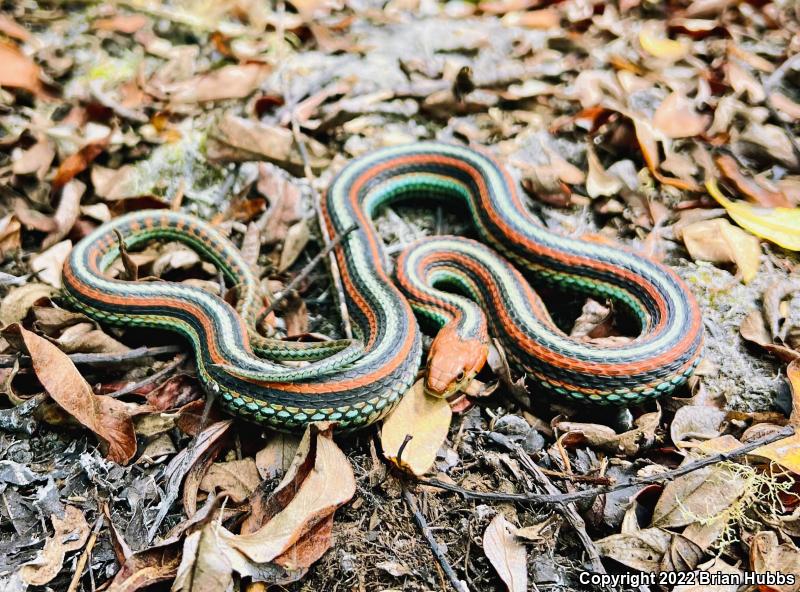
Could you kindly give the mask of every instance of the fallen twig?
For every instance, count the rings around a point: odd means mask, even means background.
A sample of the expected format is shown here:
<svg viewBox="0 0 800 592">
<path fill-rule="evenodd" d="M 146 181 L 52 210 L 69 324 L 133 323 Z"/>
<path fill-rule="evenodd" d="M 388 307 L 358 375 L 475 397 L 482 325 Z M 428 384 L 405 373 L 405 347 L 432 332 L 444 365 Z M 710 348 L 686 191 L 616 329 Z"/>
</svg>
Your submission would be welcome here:
<svg viewBox="0 0 800 592">
<path fill-rule="evenodd" d="M 172 345 L 167 346 L 147 347 L 141 347 L 121 353 L 85 353 L 67 354 L 71 361 L 76 364 L 111 364 L 122 363 L 143 358 L 156 356 L 171 353 L 177 353 L 183 351 L 182 346 Z M 20 366 L 30 366 L 31 360 L 29 356 L 25 355 L 0 355 L 0 368 L 8 368 L 13 366 L 18 361 Z"/>
<path fill-rule="evenodd" d="M 299 125 L 293 112 L 291 122 L 291 127 L 294 139 L 298 146 L 304 165 L 304 174 L 312 192 L 313 201 L 323 242 L 327 246 L 332 241 L 321 209 L 321 199 L 314 186 L 314 175 L 310 165 L 306 146 L 300 133 Z M 347 310 L 341 277 L 335 255 L 331 249 L 328 253 L 330 271 L 332 283 L 337 294 L 337 299 L 345 337 L 352 340 L 353 334 L 349 314 Z"/>
<path fill-rule="evenodd" d="M 729 460 L 748 453 L 760 447 L 794 435 L 795 429 L 791 426 L 786 426 L 780 430 L 730 451 L 718 453 L 701 458 L 671 470 L 645 477 L 625 483 L 619 483 L 610 487 L 595 488 L 567 493 L 549 494 L 526 493 L 514 494 L 475 491 L 434 479 L 417 478 L 420 483 L 459 494 L 468 499 L 491 501 L 524 502 L 547 504 L 565 504 L 623 490 L 641 486 L 665 482 L 713 464 Z"/>
<path fill-rule="evenodd" d="M 102 513 L 98 513 L 93 529 L 84 549 L 75 567 L 73 577 L 66 592 L 76 592 L 78 588 L 85 567 L 92 550 L 95 545 L 100 528 L 102 526 L 104 517 Z"/>
<path fill-rule="evenodd" d="M 447 576 L 453 588 L 459 592 L 469 592 L 469 589 L 465 583 L 458 578 L 439 545 L 431 533 L 427 521 L 420 511 L 417 505 L 416 500 L 404 484 L 402 488 L 404 498 L 412 513 L 417 524 L 432 550 L 432 551 L 438 562 Z"/>
<path fill-rule="evenodd" d="M 131 383 L 126 386 L 111 393 L 107 396 L 115 398 L 123 396 L 154 383 L 172 372 L 185 361 L 187 357 L 186 352 L 176 355 L 175 359 L 162 369 L 147 377 L 137 382 Z"/>
<path fill-rule="evenodd" d="M 336 246 L 348 235 L 357 228 L 357 225 L 353 225 L 328 242 L 324 249 L 317 253 L 308 264 L 306 264 L 299 274 L 291 280 L 287 286 L 279 293 L 265 310 L 259 315 L 258 324 L 261 324 L 266 317 L 307 277 L 325 257 L 329 255 Z"/>
</svg>

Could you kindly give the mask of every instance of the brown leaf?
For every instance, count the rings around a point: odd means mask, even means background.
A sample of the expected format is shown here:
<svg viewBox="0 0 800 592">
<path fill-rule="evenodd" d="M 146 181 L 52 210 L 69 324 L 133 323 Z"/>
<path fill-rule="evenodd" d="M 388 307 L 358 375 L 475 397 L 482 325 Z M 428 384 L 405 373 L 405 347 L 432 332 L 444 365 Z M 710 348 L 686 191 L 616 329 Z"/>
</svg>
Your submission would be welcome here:
<svg viewBox="0 0 800 592">
<path fill-rule="evenodd" d="M 40 69 L 30 58 L 26 56 L 14 45 L 4 42 L 0 42 L 0 63 L 4 64 L 0 72 L 0 86 L 4 87 L 24 89 L 40 97 L 46 97 L 47 95 L 40 80 Z"/>
<path fill-rule="evenodd" d="M 793 205 L 783 193 L 773 188 L 771 189 L 762 184 L 757 180 L 744 175 L 739 169 L 738 164 L 732 156 L 723 154 L 716 157 L 715 161 L 720 171 L 725 178 L 732 182 L 741 193 L 751 202 L 766 207 L 792 207 Z"/>
<path fill-rule="evenodd" d="M 592 145 L 588 143 L 587 147 L 588 173 L 586 179 L 586 190 L 590 197 L 609 196 L 617 194 L 622 189 L 623 185 L 622 181 L 615 175 L 606 171 L 596 154 Z"/>
<path fill-rule="evenodd" d="M 220 539 L 216 523 L 211 522 L 199 530 L 188 535 L 184 541 L 182 558 L 172 586 L 172 592 L 222 592 L 232 590 L 233 584 L 231 564 L 225 552 L 224 544 Z"/>
<path fill-rule="evenodd" d="M 680 447 L 689 438 L 705 440 L 719 436 L 720 432 L 720 427 L 726 415 L 725 411 L 709 406 L 694 406 L 688 405 L 677 409 L 670 427 L 670 433 L 673 443 Z"/>
<path fill-rule="evenodd" d="M 41 248 L 46 249 L 55 244 L 68 235 L 70 231 L 77 221 L 80 214 L 80 205 L 81 199 L 86 189 L 86 185 L 76 179 L 72 179 L 63 186 L 59 203 L 53 218 L 55 224 L 55 228 L 44 240 Z"/>
<path fill-rule="evenodd" d="M 1 32 L 8 36 L 24 42 L 30 41 L 32 37 L 29 31 L 17 23 L 10 17 L 0 13 L 0 32 Z"/>
<path fill-rule="evenodd" d="M 51 142 L 46 136 L 42 135 L 33 146 L 23 152 L 17 153 L 15 151 L 12 166 L 12 172 L 17 175 L 35 174 L 39 180 L 43 180 L 55 156 L 55 150 Z"/>
<path fill-rule="evenodd" d="M 109 145 L 113 130 L 103 138 L 88 143 L 75 153 L 67 157 L 59 166 L 54 176 L 51 184 L 54 192 L 61 188 L 69 181 L 87 168 Z"/>
<path fill-rule="evenodd" d="M 259 514 L 260 528 L 247 534 L 236 535 L 224 530 L 220 534 L 230 547 L 236 550 L 249 560 L 258 564 L 274 561 L 286 569 L 301 569 L 309 566 L 303 559 L 310 557 L 319 557 L 331 544 L 330 537 L 314 538 L 314 553 L 304 551 L 300 557 L 289 553 L 293 546 L 312 533 L 332 516 L 336 509 L 351 499 L 355 492 L 356 484 L 350 463 L 331 438 L 330 427 L 323 425 L 313 424 L 306 430 L 294 461 L 287 474 L 270 497 L 260 504 L 262 508 Z"/>
<path fill-rule="evenodd" d="M 94 432 L 108 447 L 107 458 L 119 464 L 126 464 L 136 454 L 136 439 L 128 406 L 124 403 L 109 397 L 94 395 L 90 386 L 79 373 L 70 359 L 53 344 L 18 325 L 14 325 L 12 329 L 19 332 L 31 357 L 32 364 L 37 377 L 48 393 L 61 407 L 82 424 Z"/>
<path fill-rule="evenodd" d="M 384 456 L 395 465 L 418 476 L 424 475 L 434 464 L 437 452 L 446 439 L 452 416 L 451 407 L 445 399 L 435 397 L 425 394 L 424 380 L 418 380 L 403 396 L 400 402 L 383 423 L 380 436 Z"/>
<path fill-rule="evenodd" d="M 732 584 L 719 584 L 710 586 L 706 584 L 678 585 L 673 588 L 673 592 L 737 592 L 739 586 L 736 582 L 740 581 L 743 575 L 741 570 L 728 564 L 719 557 L 715 558 L 703 564 L 697 565 L 697 570 L 707 572 L 710 574 L 723 574 L 728 577 Z"/>
<path fill-rule="evenodd" d="M 696 112 L 693 102 L 678 92 L 672 92 L 657 108 L 653 118 L 653 125 L 669 138 L 684 138 L 702 135 L 710 124 L 710 117 Z"/>
<path fill-rule="evenodd" d="M 692 259 L 708 261 L 712 263 L 734 263 L 744 283 L 748 283 L 756 277 L 760 263 L 761 250 L 759 239 L 739 228 L 730 224 L 726 219 L 717 219 L 700 221 L 685 227 L 682 233 L 684 243 Z"/>
<path fill-rule="evenodd" d="M 308 224 L 304 219 L 289 227 L 281 250 L 281 254 L 278 266 L 278 273 L 286 272 L 294 263 L 303 251 L 310 239 L 310 232 Z"/>
<path fill-rule="evenodd" d="M 92 28 L 98 30 L 119 32 L 125 34 L 133 34 L 148 25 L 151 21 L 147 16 L 140 14 L 120 14 L 109 18 L 103 18 L 97 19 L 92 22 Z"/>
<path fill-rule="evenodd" d="M 654 526 L 669 528 L 687 525 L 693 522 L 710 519 L 717 516 L 735 502 L 745 491 L 745 482 L 734 473 L 721 464 L 700 469 L 679 477 L 666 485 L 655 507 L 652 522 Z"/>
<path fill-rule="evenodd" d="M 264 479 L 273 479 L 285 473 L 290 466 L 300 443 L 300 438 L 293 434 L 274 433 L 270 438 L 266 445 L 256 454 L 255 461 L 260 476 Z"/>
<path fill-rule="evenodd" d="M 527 588 L 527 553 L 525 547 L 515 535 L 517 529 L 504 518 L 503 514 L 498 513 L 490 523 L 483 535 L 483 546 L 484 552 L 492 565 L 510 592 L 525 592 Z"/>
<path fill-rule="evenodd" d="M 0 258 L 6 258 L 20 249 L 21 245 L 21 224 L 15 215 L 12 213 L 0 218 Z"/>
<path fill-rule="evenodd" d="M 205 474 L 199 484 L 199 489 L 206 492 L 212 493 L 216 492 L 220 494 L 229 496 L 233 501 L 238 503 L 244 501 L 257 487 L 261 480 L 255 461 L 251 458 L 243 458 L 245 459 L 214 463 Z"/>
<path fill-rule="evenodd" d="M 800 550 L 789 540 L 779 544 L 778 537 L 773 531 L 761 531 L 754 536 L 751 542 L 750 565 L 752 570 L 757 573 L 779 573 L 786 576 L 793 575 L 792 583 L 777 584 L 761 587 L 780 592 L 800 592 Z"/>
<path fill-rule="evenodd" d="M 594 542 L 599 553 L 604 556 L 609 557 L 633 569 L 645 572 L 659 572 L 664 555 L 668 552 L 672 536 L 669 532 L 660 528 L 649 528 L 630 533 L 614 534 Z"/>
<path fill-rule="evenodd" d="M 800 352 L 788 347 L 779 344 L 775 344 L 768 330 L 762 313 L 758 310 L 754 310 L 745 317 L 740 326 L 740 333 L 743 339 L 755 343 L 784 361 L 791 361 L 800 358 Z"/>
<path fill-rule="evenodd" d="M 563 421 L 555 423 L 554 428 L 565 434 L 562 438 L 565 445 L 582 445 L 587 444 L 592 447 L 599 448 L 614 454 L 622 453 L 627 456 L 633 456 L 650 447 L 654 444 L 656 430 L 660 422 L 661 413 L 660 406 L 658 411 L 644 414 L 635 419 L 635 429 L 618 434 L 606 425 Z"/>
<path fill-rule="evenodd" d="M 304 162 L 292 132 L 288 129 L 228 114 L 209 134 L 209 138 L 207 151 L 209 159 L 221 161 L 239 161 L 266 160 L 286 169 L 295 174 L 302 174 Z M 330 163 L 325 146 L 303 134 L 299 135 L 306 145 L 309 156 L 309 164 L 313 171 L 318 172 L 327 167 Z"/>
<path fill-rule="evenodd" d="M 12 290 L 7 294 L 0 305 L 0 322 L 4 327 L 16 322 L 21 321 L 28 313 L 36 301 L 44 298 L 48 298 L 55 293 L 55 289 L 51 286 L 41 283 L 31 282 Z"/>
<path fill-rule="evenodd" d="M 62 271 L 64 264 L 72 249 L 72 242 L 68 239 L 55 244 L 31 259 L 30 264 L 31 270 L 35 272 L 40 280 L 56 288 L 61 288 L 62 284 Z"/>
<path fill-rule="evenodd" d="M 229 65 L 189 79 L 163 85 L 158 88 L 158 94 L 166 95 L 172 104 L 198 103 L 230 99 L 242 99 L 247 97 L 260 87 L 262 83 L 269 74 L 272 68 L 265 64 L 252 63 L 239 65 Z"/>
<path fill-rule="evenodd" d="M 22 579 L 28 584 L 34 586 L 43 586 L 52 580 L 61 571 L 65 556 L 67 552 L 79 549 L 85 544 L 90 533 L 90 529 L 81 510 L 68 504 L 65 508 L 64 518 L 59 518 L 56 514 L 51 515 L 54 531 L 54 535 L 46 540 L 44 547 L 35 560 L 22 566 L 20 572 Z"/>
</svg>

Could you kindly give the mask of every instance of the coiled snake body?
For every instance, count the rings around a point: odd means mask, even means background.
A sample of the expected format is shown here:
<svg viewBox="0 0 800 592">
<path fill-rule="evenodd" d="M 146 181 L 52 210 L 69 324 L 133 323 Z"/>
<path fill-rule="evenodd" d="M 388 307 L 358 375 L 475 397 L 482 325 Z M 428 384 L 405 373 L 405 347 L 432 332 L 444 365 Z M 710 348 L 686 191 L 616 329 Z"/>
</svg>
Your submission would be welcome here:
<svg viewBox="0 0 800 592">
<path fill-rule="evenodd" d="M 166 329 L 182 333 L 194 346 L 199 380 L 230 412 L 281 429 L 301 428 L 311 421 L 333 420 L 345 429 L 368 425 L 388 413 L 415 379 L 422 358 L 421 335 L 412 309 L 444 327 L 434 341 L 428 360 L 428 391 L 446 395 L 472 378 L 486 359 L 487 329 L 500 339 L 510 357 L 548 391 L 559 396 L 603 404 L 623 404 L 660 396 L 685 381 L 697 362 L 702 344 L 702 325 L 698 307 L 685 285 L 670 269 L 631 252 L 596 243 L 564 237 L 545 229 L 525 207 L 508 173 L 490 157 L 465 147 L 432 142 L 382 149 L 350 162 L 333 181 L 322 203 L 325 222 L 332 236 L 357 226 L 334 251 L 342 277 L 346 302 L 359 342 L 295 343 L 261 337 L 253 330 L 255 316 L 262 305 L 257 279 L 235 247 L 211 225 L 190 215 L 158 210 L 130 213 L 105 224 L 77 244 L 64 266 L 64 292 L 67 302 L 101 322 Z M 558 329 L 521 273 L 481 243 L 455 237 L 425 239 L 403 254 L 397 264 L 398 288 L 389 276 L 382 244 L 370 218 L 383 204 L 410 197 L 460 201 L 468 211 L 480 239 L 529 276 L 553 286 L 617 301 L 639 321 L 641 336 L 619 346 L 601 346 L 568 337 Z M 103 273 L 119 255 L 118 232 L 129 249 L 155 239 L 179 240 L 214 262 L 239 290 L 237 309 L 197 287 L 168 282 L 129 282 L 107 278 Z M 306 366 L 285 366 L 284 360 L 307 360 Z M 455 287 L 461 295 L 439 291 L 444 286 Z"/>
</svg>

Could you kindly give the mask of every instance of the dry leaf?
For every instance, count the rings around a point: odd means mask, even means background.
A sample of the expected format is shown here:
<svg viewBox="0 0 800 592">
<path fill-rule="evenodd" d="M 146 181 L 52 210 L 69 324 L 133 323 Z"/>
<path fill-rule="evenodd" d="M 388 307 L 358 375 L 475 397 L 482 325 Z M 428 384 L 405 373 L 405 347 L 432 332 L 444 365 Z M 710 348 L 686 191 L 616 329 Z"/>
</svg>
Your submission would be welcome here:
<svg viewBox="0 0 800 592">
<path fill-rule="evenodd" d="M 67 157 L 59 166 L 54 176 L 51 184 L 54 191 L 62 188 L 65 184 L 87 168 L 109 145 L 113 131 L 109 130 L 108 134 L 102 138 L 88 143 L 75 153 Z"/>
<path fill-rule="evenodd" d="M 108 447 L 107 458 L 124 466 L 136 454 L 136 439 L 128 405 L 121 401 L 105 396 L 96 396 L 89 385 L 80 374 L 70 359 L 53 344 L 29 331 L 20 325 L 14 325 L 20 334 L 31 357 L 32 364 L 37 377 L 48 393 L 61 407 L 82 424 L 94 432 Z"/>
<path fill-rule="evenodd" d="M 697 113 L 691 100 L 680 93 L 674 91 L 659 105 L 653 117 L 653 126 L 669 138 L 683 138 L 697 136 L 703 134 L 710 124 L 710 117 Z"/>
<path fill-rule="evenodd" d="M 61 288 L 62 284 L 62 269 L 66 260 L 72 249 L 72 242 L 69 240 L 65 240 L 50 247 L 33 258 L 30 262 L 31 270 L 36 273 L 39 279 L 48 284 L 56 288 Z"/>
<path fill-rule="evenodd" d="M 734 263 L 745 284 L 751 281 L 756 277 L 760 263 L 761 250 L 759 240 L 755 237 L 730 224 L 727 220 L 720 218 L 710 220 L 705 220 L 693 223 L 683 228 L 682 235 L 683 241 L 692 259 L 708 261 L 712 263 L 723 264 Z"/>
<path fill-rule="evenodd" d="M 0 258 L 4 259 L 11 255 L 20 249 L 21 245 L 21 224 L 15 214 L 10 213 L 0 219 Z"/>
<path fill-rule="evenodd" d="M 238 161 L 265 160 L 276 164 L 296 174 L 302 174 L 304 163 L 293 134 L 288 129 L 228 114 L 209 134 L 207 153 L 210 159 L 224 161 Z M 329 165 L 325 147 L 313 139 L 301 134 L 302 139 L 306 145 L 309 155 L 309 164 L 314 171 L 320 171 Z"/>
<path fill-rule="evenodd" d="M 211 522 L 198 531 L 189 534 L 184 541 L 182 558 L 171 589 L 174 592 L 226 592 L 233 589 L 232 567 L 225 552 L 224 544 L 219 538 L 217 523 Z"/>
<path fill-rule="evenodd" d="M 696 521 L 709 519 L 717 516 L 733 504 L 745 491 L 744 481 L 722 465 L 712 465 L 681 476 L 666 484 L 654 510 L 652 524 L 664 528 L 684 526 Z"/>
<path fill-rule="evenodd" d="M 47 96 L 40 80 L 40 69 L 35 63 L 12 44 L 0 41 L 0 63 L 4 64 L 0 72 L 0 87 L 19 88 L 26 90 L 40 97 Z"/>
<path fill-rule="evenodd" d="M 286 272 L 294 263 L 305 248 L 310 238 L 310 231 L 307 223 L 304 219 L 290 227 L 286 233 L 286 237 L 282 247 L 281 254 L 278 266 L 278 273 Z"/>
<path fill-rule="evenodd" d="M 750 565 L 752 570 L 757 573 L 770 573 L 775 574 L 779 573 L 785 576 L 793 576 L 792 583 L 773 584 L 759 588 L 777 592 L 800 592 L 800 550 L 789 540 L 779 544 L 777 533 L 770 531 L 762 531 L 755 534 L 750 544 L 751 551 L 750 556 Z"/>
<path fill-rule="evenodd" d="M 527 553 L 525 547 L 515 535 L 517 529 L 504 518 L 503 514 L 498 513 L 490 523 L 483 534 L 483 546 L 484 552 L 492 565 L 510 592 L 526 592 L 528 576 L 527 571 Z"/>
<path fill-rule="evenodd" d="M 288 470 L 295 455 L 300 442 L 300 437 L 293 434 L 274 433 L 271 437 L 267 444 L 256 454 L 255 461 L 260 476 L 264 479 L 273 479 L 283 474 Z"/>
<path fill-rule="evenodd" d="M 741 570 L 728 564 L 719 557 L 716 557 L 710 561 L 697 566 L 697 571 L 704 571 L 710 574 L 721 574 L 729 577 L 730 581 L 737 582 L 743 575 Z M 675 586 L 672 592 L 737 592 L 739 586 L 736 582 L 732 584 L 719 584 L 710 586 L 706 584 L 680 585 Z M 718 578 L 721 576 L 713 576 Z"/>
<path fill-rule="evenodd" d="M 426 395 L 424 387 L 424 380 L 418 380 L 403 396 L 399 404 L 383 423 L 380 437 L 384 456 L 400 468 L 407 470 L 418 476 L 424 475 L 434 464 L 437 452 L 446 439 L 452 416 L 451 408 L 446 400 Z"/>
<path fill-rule="evenodd" d="M 672 536 L 669 532 L 660 528 L 649 528 L 630 533 L 624 533 L 611 535 L 595 542 L 599 553 L 604 556 L 609 557 L 631 568 L 645 572 L 655 572 L 660 571 L 662 559 L 669 549 Z"/>
<path fill-rule="evenodd" d="M 0 305 L 0 322 L 4 327 L 22 320 L 33 306 L 35 302 L 41 299 L 51 297 L 56 291 L 53 287 L 42 283 L 31 282 L 10 291 L 3 299 Z"/>
<path fill-rule="evenodd" d="M 35 174 L 39 180 L 43 180 L 55 156 L 55 150 L 52 144 L 46 136 L 42 135 L 35 144 L 28 149 L 18 153 L 15 151 L 13 155 L 12 172 L 17 175 Z"/>
<path fill-rule="evenodd" d="M 726 416 L 726 412 L 711 406 L 694 406 L 688 405 L 677 409 L 670 427 L 670 434 L 673 442 L 680 448 L 689 438 L 705 440 L 719 436 L 720 427 Z"/>
<path fill-rule="evenodd" d="M 668 61 L 674 62 L 679 60 L 687 55 L 690 49 L 689 44 L 683 41 L 678 41 L 658 36 L 655 27 L 649 26 L 643 28 L 639 35 L 639 43 L 643 50 L 652 56 Z"/>
<path fill-rule="evenodd" d="M 746 176 L 741 172 L 735 159 L 726 153 L 715 157 L 715 162 L 723 176 L 734 184 L 737 190 L 744 194 L 751 202 L 764 207 L 791 207 L 792 205 L 785 195 L 781 192 L 775 189 L 771 189 L 762 185 L 756 180 Z"/>
<path fill-rule="evenodd" d="M 249 534 L 235 535 L 223 529 L 220 534 L 229 547 L 238 551 L 248 560 L 257 564 L 272 562 L 291 570 L 304 568 L 317 559 L 331 546 L 329 525 L 335 510 L 350 500 L 355 493 L 356 483 L 350 463 L 332 439 L 329 425 L 313 424 L 306 430 L 294 461 L 287 474 L 269 498 L 261 504 L 264 509 L 259 519 L 264 525 Z M 305 540 L 314 542 L 310 547 L 293 550 L 296 544 Z M 321 536 L 311 536 L 317 533 L 322 528 Z"/>
<path fill-rule="evenodd" d="M 745 317 L 740 326 L 740 335 L 746 340 L 755 343 L 784 361 L 790 361 L 800 358 L 800 351 L 788 347 L 780 344 L 773 343 L 773 339 L 769 332 L 764 318 L 762 314 L 759 310 L 753 310 Z"/>
<path fill-rule="evenodd" d="M 81 199 L 86 189 L 86 185 L 76 179 L 72 179 L 63 186 L 59 203 L 53 218 L 55 224 L 55 228 L 44 240 L 41 248 L 46 249 L 55 244 L 65 237 L 73 227 L 77 221 L 80 213 L 80 205 Z"/>
<path fill-rule="evenodd" d="M 586 190 L 590 197 L 608 196 L 617 194 L 621 190 L 623 185 L 621 180 L 617 176 L 610 173 L 605 170 L 599 160 L 593 148 L 590 143 L 587 147 L 588 171 L 586 179 Z"/>
<path fill-rule="evenodd" d="M 172 103 L 197 103 L 229 99 L 241 99 L 247 97 L 260 87 L 262 83 L 271 71 L 271 67 L 264 64 L 251 63 L 253 64 L 228 65 L 196 77 L 160 86 L 159 91 L 167 96 Z"/>
<path fill-rule="evenodd" d="M 789 250 L 800 251 L 800 208 L 761 208 L 739 201 L 735 202 L 728 199 L 720 191 L 713 177 L 706 182 L 706 187 L 709 194 L 726 209 L 728 213 L 741 227 L 758 236 Z"/>
<path fill-rule="evenodd" d="M 800 432 L 793 435 L 776 441 L 753 450 L 750 454 L 751 456 L 762 457 L 777 463 L 796 474 L 800 475 Z"/>
<path fill-rule="evenodd" d="M 261 480 L 255 461 L 251 457 L 246 459 L 215 463 L 207 471 L 200 482 L 199 486 L 200 490 L 211 493 L 217 492 L 221 495 L 227 495 L 235 502 L 239 503 L 245 500 L 257 487 Z"/>
<path fill-rule="evenodd" d="M 40 552 L 36 559 L 22 566 L 20 572 L 22 579 L 28 584 L 34 586 L 43 586 L 52 580 L 61 571 L 66 553 L 79 549 L 85 544 L 90 533 L 90 529 L 81 510 L 71 505 L 66 505 L 63 519 L 54 514 L 50 517 L 54 528 L 54 535 L 46 540 L 44 547 Z"/>
</svg>

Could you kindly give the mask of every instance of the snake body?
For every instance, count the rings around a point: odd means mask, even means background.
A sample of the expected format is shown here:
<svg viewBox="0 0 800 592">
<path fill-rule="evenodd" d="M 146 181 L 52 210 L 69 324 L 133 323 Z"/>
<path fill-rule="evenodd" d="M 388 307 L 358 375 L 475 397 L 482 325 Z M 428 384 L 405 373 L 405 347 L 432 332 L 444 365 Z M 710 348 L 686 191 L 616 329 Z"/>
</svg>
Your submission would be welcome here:
<svg viewBox="0 0 800 592">
<path fill-rule="evenodd" d="M 65 263 L 63 278 L 66 301 L 100 322 L 173 330 L 187 337 L 194 347 L 199 378 L 206 389 L 217 394 L 222 405 L 235 414 L 284 430 L 301 428 L 309 422 L 330 420 L 349 430 L 370 424 L 389 412 L 415 379 L 422 358 L 421 335 L 412 308 L 441 325 L 454 320 L 466 340 L 482 330 L 479 311 L 460 296 L 445 294 L 434 288 L 451 283 L 491 311 L 491 329 L 505 345 L 511 358 L 551 392 L 581 400 L 615 404 L 640 401 L 668 392 L 684 381 L 697 362 L 702 344 L 702 324 L 697 304 L 682 281 L 666 267 L 628 251 L 562 236 L 545 229 L 525 207 L 508 173 L 490 157 L 467 147 L 429 142 L 378 150 L 350 162 L 333 181 L 322 203 L 323 218 L 331 237 L 357 225 L 334 251 L 342 279 L 346 304 L 358 340 L 302 344 L 263 338 L 253 329 L 253 320 L 263 303 L 256 278 L 234 246 L 208 223 L 190 215 L 159 210 L 131 213 L 103 225 L 78 243 Z M 639 321 L 641 336 L 620 346 L 598 346 L 567 337 L 555 327 L 541 302 L 521 274 L 483 245 L 463 239 L 435 239 L 416 246 L 398 262 L 398 280 L 406 295 L 396 286 L 372 218 L 380 207 L 403 198 L 458 200 L 468 209 L 479 238 L 529 276 L 561 288 L 611 298 L 625 307 Z M 171 282 L 134 282 L 111 279 L 104 272 L 120 256 L 119 235 L 128 249 L 155 239 L 181 240 L 217 265 L 238 289 L 238 308 L 198 288 Z M 284 360 L 307 360 L 307 366 L 285 366 Z"/>
</svg>

